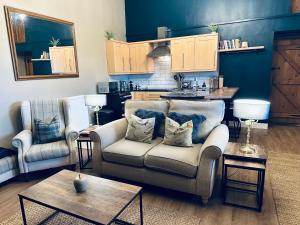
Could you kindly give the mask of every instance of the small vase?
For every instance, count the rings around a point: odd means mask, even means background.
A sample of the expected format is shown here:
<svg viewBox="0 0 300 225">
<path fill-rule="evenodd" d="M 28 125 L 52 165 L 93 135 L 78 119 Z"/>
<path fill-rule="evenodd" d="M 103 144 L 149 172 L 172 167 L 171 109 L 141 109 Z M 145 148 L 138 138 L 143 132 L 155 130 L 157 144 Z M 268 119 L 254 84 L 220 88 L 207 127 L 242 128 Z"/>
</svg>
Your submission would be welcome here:
<svg viewBox="0 0 300 225">
<path fill-rule="evenodd" d="M 82 178 L 80 174 L 75 178 L 74 182 L 73 180 L 74 187 L 77 193 L 79 193 L 86 192 L 87 188 L 87 183 L 86 179 Z"/>
</svg>

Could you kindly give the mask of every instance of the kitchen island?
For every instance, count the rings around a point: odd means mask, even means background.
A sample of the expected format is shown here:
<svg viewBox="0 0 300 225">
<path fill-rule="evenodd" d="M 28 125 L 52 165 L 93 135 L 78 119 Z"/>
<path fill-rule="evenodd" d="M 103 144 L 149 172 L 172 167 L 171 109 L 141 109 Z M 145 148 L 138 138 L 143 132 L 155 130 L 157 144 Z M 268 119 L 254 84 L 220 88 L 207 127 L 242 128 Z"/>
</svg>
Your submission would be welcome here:
<svg viewBox="0 0 300 225">
<path fill-rule="evenodd" d="M 228 88 L 227 87 L 220 89 L 216 89 L 208 91 L 182 91 L 168 92 L 161 95 L 160 97 L 164 99 L 173 99 L 192 100 L 218 100 L 216 99 L 225 100 L 232 100 L 234 96 L 235 96 L 239 89 L 240 88 Z"/>
<path fill-rule="evenodd" d="M 224 119 L 228 127 L 230 119 L 232 116 L 230 110 L 232 101 L 237 92 L 238 92 L 239 88 L 233 87 L 225 87 L 221 89 L 216 89 L 208 91 L 193 91 L 195 92 L 189 91 L 181 91 L 166 93 L 159 96 L 163 99 L 173 99 L 188 100 L 192 101 L 211 100 L 224 100 L 225 104 L 225 114 Z"/>
</svg>

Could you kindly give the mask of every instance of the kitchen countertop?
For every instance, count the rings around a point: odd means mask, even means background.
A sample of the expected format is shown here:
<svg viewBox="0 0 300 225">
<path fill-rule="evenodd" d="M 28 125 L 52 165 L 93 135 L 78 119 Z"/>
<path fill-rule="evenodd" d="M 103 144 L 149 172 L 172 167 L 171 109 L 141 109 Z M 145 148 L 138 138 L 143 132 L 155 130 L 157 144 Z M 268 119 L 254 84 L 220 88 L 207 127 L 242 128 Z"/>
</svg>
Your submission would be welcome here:
<svg viewBox="0 0 300 225">
<path fill-rule="evenodd" d="M 168 99 L 179 99 L 198 100 L 202 99 L 213 100 L 221 99 L 225 100 L 232 99 L 237 92 L 238 92 L 239 88 L 224 87 L 226 88 L 212 90 L 208 91 L 195 91 L 197 92 L 189 91 L 185 91 L 187 92 L 181 91 L 171 92 L 167 94 L 161 95 L 161 98 Z"/>
</svg>

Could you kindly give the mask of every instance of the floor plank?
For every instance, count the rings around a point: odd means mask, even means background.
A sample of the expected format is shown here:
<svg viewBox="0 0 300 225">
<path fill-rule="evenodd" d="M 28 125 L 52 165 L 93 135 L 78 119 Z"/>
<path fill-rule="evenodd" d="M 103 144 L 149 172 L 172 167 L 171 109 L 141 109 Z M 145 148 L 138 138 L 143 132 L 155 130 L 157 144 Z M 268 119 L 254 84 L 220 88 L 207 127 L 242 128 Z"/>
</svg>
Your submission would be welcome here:
<svg viewBox="0 0 300 225">
<path fill-rule="evenodd" d="M 271 188 L 267 170 L 263 211 L 260 214 L 254 211 L 222 205 L 220 195 L 220 175 L 217 181 L 215 190 L 212 198 L 206 207 L 202 206 L 198 197 L 173 191 L 163 189 L 150 186 L 145 187 L 144 204 L 151 204 L 172 210 L 178 210 L 182 213 L 189 215 L 197 216 L 201 218 L 201 225 L 251 225 L 279 225 Z M 270 151 L 286 153 L 300 154 L 300 140 L 299 135 L 300 131 L 300 127 L 272 126 L 267 130 L 253 130 L 252 137 L 252 142 L 258 144 L 265 146 L 266 150 Z M 44 177 L 36 179 L 26 182 L 15 179 L 0 185 L 0 221 L 4 220 L 19 211 L 19 204 L 17 194 L 23 190 L 45 178 L 46 174 Z M 235 172 L 234 176 L 246 176 L 239 172 Z M 239 141 L 245 140 L 245 134 L 243 130 L 243 134 Z M 89 174 L 89 169 L 85 171 Z"/>
</svg>

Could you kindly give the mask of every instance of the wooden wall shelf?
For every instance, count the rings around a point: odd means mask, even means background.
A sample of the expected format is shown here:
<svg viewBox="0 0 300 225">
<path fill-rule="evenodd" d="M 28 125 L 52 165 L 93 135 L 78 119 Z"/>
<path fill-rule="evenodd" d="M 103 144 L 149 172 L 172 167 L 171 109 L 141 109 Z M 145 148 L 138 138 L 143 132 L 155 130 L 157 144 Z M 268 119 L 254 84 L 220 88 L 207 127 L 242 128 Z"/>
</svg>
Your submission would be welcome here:
<svg viewBox="0 0 300 225">
<path fill-rule="evenodd" d="M 233 52 L 231 53 L 235 52 L 237 53 L 239 52 L 254 51 L 256 51 L 261 50 L 265 48 L 264 46 L 255 46 L 253 47 L 243 48 L 227 49 L 219 49 L 219 52 L 222 53 L 228 53 Z"/>
<path fill-rule="evenodd" d="M 31 61 L 50 61 L 50 59 L 31 59 Z"/>
</svg>

